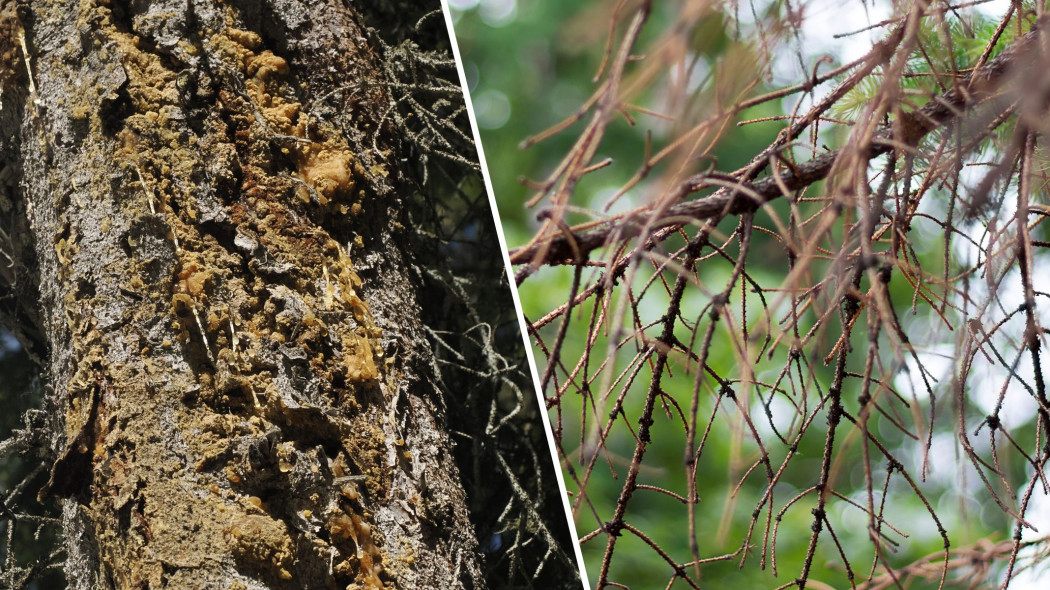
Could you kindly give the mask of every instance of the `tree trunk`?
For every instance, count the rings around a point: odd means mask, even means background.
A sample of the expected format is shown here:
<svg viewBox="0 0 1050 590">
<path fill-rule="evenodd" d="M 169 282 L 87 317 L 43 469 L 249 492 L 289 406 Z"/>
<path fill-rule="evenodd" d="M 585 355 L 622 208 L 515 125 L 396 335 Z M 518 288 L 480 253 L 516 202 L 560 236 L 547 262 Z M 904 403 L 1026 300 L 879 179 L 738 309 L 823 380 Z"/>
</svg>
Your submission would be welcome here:
<svg viewBox="0 0 1050 590">
<path fill-rule="evenodd" d="M 390 588 L 481 587 L 477 545 L 443 426 L 442 402 L 429 373 L 431 356 L 401 244 L 407 224 L 395 178 L 404 157 L 396 141 L 400 119 L 390 115 L 397 86 L 359 13 L 337 0 L 68 0 L 4 4 L 0 13 L 2 208 L 11 235 L 0 237 L 9 294 L 0 303 L 30 351 L 44 358 L 52 394 L 57 462 L 42 494 L 62 497 L 68 580 L 71 588 Z M 22 60 L 22 35 L 32 60 Z"/>
</svg>

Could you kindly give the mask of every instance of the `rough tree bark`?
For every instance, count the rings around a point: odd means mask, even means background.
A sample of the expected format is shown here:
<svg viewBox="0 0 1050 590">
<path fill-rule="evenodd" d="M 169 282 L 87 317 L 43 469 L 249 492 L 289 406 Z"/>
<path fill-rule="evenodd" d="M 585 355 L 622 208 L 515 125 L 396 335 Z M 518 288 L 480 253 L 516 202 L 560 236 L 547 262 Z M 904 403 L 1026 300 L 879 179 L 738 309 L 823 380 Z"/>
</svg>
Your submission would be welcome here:
<svg viewBox="0 0 1050 590">
<path fill-rule="evenodd" d="M 428 376 L 430 352 L 399 237 L 406 229 L 394 173 L 402 162 L 390 109 L 393 86 L 359 13 L 340 0 L 57 0 L 3 3 L 0 12 L 0 170 L 0 204 L 9 230 L 0 243 L 5 255 L 0 306 L 25 346 L 45 362 L 53 408 L 55 464 L 42 495 L 62 497 L 68 576 L 72 588 L 212 588 L 481 587 L 477 546 L 442 424 L 441 397 Z"/>
</svg>

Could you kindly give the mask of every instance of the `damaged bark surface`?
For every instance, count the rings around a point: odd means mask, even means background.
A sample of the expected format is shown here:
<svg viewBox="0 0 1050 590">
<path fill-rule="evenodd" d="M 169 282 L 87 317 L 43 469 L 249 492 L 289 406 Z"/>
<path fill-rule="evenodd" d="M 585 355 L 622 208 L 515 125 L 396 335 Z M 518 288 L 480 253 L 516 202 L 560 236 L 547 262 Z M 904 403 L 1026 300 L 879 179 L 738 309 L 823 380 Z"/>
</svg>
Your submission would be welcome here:
<svg viewBox="0 0 1050 590">
<path fill-rule="evenodd" d="M 33 59 L 1 73 L 4 213 L 24 222 L 3 247 L 17 262 L 7 283 L 39 296 L 38 332 L 17 334 L 30 351 L 45 348 L 54 413 L 56 461 L 42 495 L 62 497 L 69 583 L 72 588 L 482 588 L 476 540 L 443 427 L 442 401 L 429 376 L 431 355 L 401 246 L 405 223 L 394 177 L 401 162 L 391 110 L 393 81 L 384 79 L 383 58 L 355 10 L 338 1 L 250 0 L 4 2 L 0 15 L 0 53 L 6 66 L 21 62 L 21 38 Z"/>
</svg>

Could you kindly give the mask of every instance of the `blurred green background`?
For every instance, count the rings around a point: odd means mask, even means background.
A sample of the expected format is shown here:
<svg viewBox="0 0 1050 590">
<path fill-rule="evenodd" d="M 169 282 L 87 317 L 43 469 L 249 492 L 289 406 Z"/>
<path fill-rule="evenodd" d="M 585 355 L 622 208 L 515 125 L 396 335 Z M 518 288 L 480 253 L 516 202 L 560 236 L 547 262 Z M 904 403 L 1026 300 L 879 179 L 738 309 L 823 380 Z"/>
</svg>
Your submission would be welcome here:
<svg viewBox="0 0 1050 590">
<path fill-rule="evenodd" d="M 542 180 L 566 156 L 590 115 L 528 149 L 519 149 L 520 142 L 572 115 L 593 94 L 613 2 L 537 0 L 450 0 L 457 38 L 507 242 L 511 248 L 526 243 L 538 226 L 537 209 L 526 210 L 523 204 L 531 194 L 520 179 Z M 791 27 L 776 28 L 807 9 L 814 20 L 837 24 L 825 34 L 855 30 L 849 23 L 878 22 L 890 3 L 809 4 L 800 6 L 776 1 L 746 6 L 730 4 L 697 20 L 688 35 L 697 65 L 688 75 L 697 79 L 679 112 L 705 108 L 718 98 L 710 82 L 719 65 L 746 63 L 736 74 L 757 82 L 749 97 L 802 81 L 831 46 L 806 40 Z M 737 411 L 704 406 L 701 418 L 717 413 L 698 469 L 702 500 L 697 513 L 702 558 L 735 551 L 745 537 L 766 482 L 761 466 L 744 478 L 760 454 Z M 934 436 L 924 492 L 949 533 L 953 549 L 987 538 L 996 542 L 1010 538 L 1013 523 L 988 497 L 972 468 L 962 467 L 948 417 Z M 701 581 L 704 588 L 776 588 L 796 578 L 809 542 L 815 502 L 811 494 L 784 512 L 775 546 L 775 559 L 757 568 L 764 543 L 765 511 L 755 528 L 745 568 L 739 566 L 744 555 L 704 566 Z M 635 113 L 632 122 L 621 116 L 609 125 L 594 162 L 611 157 L 613 164 L 584 178 L 574 193 L 574 203 L 599 216 L 639 204 L 634 190 L 606 212 L 605 203 L 640 168 L 648 133 L 657 147 L 674 135 L 669 123 L 657 117 Z M 943 542 L 927 509 L 897 476 L 887 490 L 888 518 L 907 538 L 885 528 L 884 557 L 897 568 L 933 554 L 929 580 L 913 581 L 907 588 L 938 588 Z M 577 511 L 577 532 L 583 537 L 611 517 L 635 444 L 631 431 L 615 429 L 588 482 L 590 503 Z M 679 563 L 689 561 L 686 512 L 681 503 L 660 492 L 641 490 L 626 518 Z M 682 466 L 682 428 L 672 405 L 660 409 L 640 482 L 680 493 L 687 487 Z M 609 578 L 630 588 L 687 587 L 651 547 L 627 533 L 619 539 Z M 696 163 L 697 172 L 711 165 L 724 172 L 740 168 L 774 139 L 784 122 L 765 122 L 728 127 L 710 156 Z M 820 470 L 826 421 L 823 413 L 801 442 L 791 469 L 774 491 L 774 516 L 795 496 L 815 483 Z M 873 555 L 865 513 L 835 501 L 828 516 L 859 581 L 869 577 Z M 545 267 L 523 283 L 519 291 L 526 319 L 534 321 L 566 301 L 573 268 Z M 574 476 L 580 477 L 582 397 L 566 394 L 550 415 L 576 471 L 564 470 L 570 494 L 575 494 Z M 962 65 L 973 63 L 998 21 L 965 10 L 966 26 L 954 28 L 945 52 Z M 836 459 L 837 488 L 862 505 L 867 502 L 861 451 L 855 432 Z M 851 588 L 839 550 L 824 530 L 808 588 Z M 778 284 L 783 274 L 783 255 L 777 242 L 756 232 L 749 271 L 759 284 Z M 925 456 L 886 419 L 875 416 L 870 427 L 888 440 L 900 440 L 892 450 L 912 474 L 922 473 Z M 674 26 L 683 2 L 657 2 L 636 46 L 643 48 Z M 937 224 L 919 222 L 913 231 L 931 240 L 915 247 L 922 263 L 938 269 L 945 249 Z M 937 379 L 950 379 L 951 349 L 931 346 L 920 357 Z M 580 331 L 591 319 L 589 308 L 575 315 L 562 359 L 578 359 L 585 348 Z M 796 95 L 742 112 L 739 121 L 789 114 L 800 97 Z M 846 118 L 855 116 L 878 87 L 869 83 L 852 92 L 832 114 Z M 928 312 L 903 317 L 910 329 L 950 341 L 952 337 Z M 592 585 L 605 550 L 605 535 L 600 534 L 582 547 Z M 672 100 L 660 95 L 666 79 L 633 97 L 637 104 L 662 112 Z M 644 373 L 627 393 L 625 411 L 634 428 L 647 385 Z M 716 341 L 709 364 L 731 373 L 737 358 L 727 339 Z M 733 266 L 717 258 L 707 265 L 701 278 L 717 291 Z M 687 406 L 695 376 L 665 381 L 668 396 Z M 898 373 L 897 387 L 909 384 L 923 398 L 918 366 L 886 367 Z M 755 30 L 762 29 L 781 44 L 768 49 L 783 54 L 763 66 Z M 700 289 L 687 295 L 682 314 L 701 313 L 711 293 Z M 786 356 L 779 348 L 757 378 L 774 382 Z M 909 302 L 913 288 L 899 278 L 890 284 L 892 301 Z M 1027 474 L 1023 460 L 1003 456 L 1003 469 L 1022 482 Z M 751 413 L 763 436 L 773 436 L 757 400 Z M 976 578 L 951 573 L 946 588 L 969 588 Z M 645 303 L 656 319 L 667 299 L 651 293 Z M 832 367 L 813 366 L 817 382 L 830 384 Z M 921 424 L 929 410 L 927 400 L 915 400 L 914 417 Z M 821 73 L 841 64 L 849 51 L 844 49 L 821 66 Z M 822 134 L 817 141 L 833 148 L 840 131 Z M 876 459 L 876 489 L 886 474 L 885 461 Z M 855 39 L 866 49 L 885 29 Z M 771 462 L 776 469 L 786 452 L 771 448 Z M 913 88 L 934 86 L 933 79 L 913 78 Z M 787 219 L 786 203 L 775 204 L 773 214 Z M 863 330 L 856 331 L 854 347 L 866 348 Z M 817 346 L 826 352 L 835 343 L 833 335 Z M 857 412 L 856 395 L 850 395 L 846 410 Z M 1037 569 L 1025 579 L 1034 584 L 1043 574 Z M 1022 448 L 1032 448 L 1035 440 L 1018 440 Z M 666 271 L 662 279 L 672 283 L 676 274 Z M 1039 587 L 1021 581 L 1010 588 Z M 546 355 L 535 349 L 542 370 Z M 817 86 L 818 98 L 831 86 Z M 1033 424 L 1020 410 L 1021 424 Z M 769 227 L 769 216 L 755 221 Z M 732 233 L 732 222 L 719 230 Z M 586 211 L 571 221 L 587 219 Z"/>
</svg>

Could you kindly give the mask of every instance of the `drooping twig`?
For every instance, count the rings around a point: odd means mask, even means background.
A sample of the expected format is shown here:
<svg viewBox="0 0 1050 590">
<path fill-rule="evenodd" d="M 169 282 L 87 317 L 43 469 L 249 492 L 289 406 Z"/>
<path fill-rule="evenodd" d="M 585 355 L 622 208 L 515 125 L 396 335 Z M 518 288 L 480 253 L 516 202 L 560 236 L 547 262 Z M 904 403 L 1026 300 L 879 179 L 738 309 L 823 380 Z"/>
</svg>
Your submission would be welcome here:
<svg viewBox="0 0 1050 590">
<path fill-rule="evenodd" d="M 652 207 L 643 206 L 609 219 L 606 223 L 584 231 L 574 231 L 570 228 L 560 237 L 509 252 L 512 263 L 574 264 L 604 244 L 612 235 L 622 240 L 637 236 L 645 227 L 650 231 L 683 224 L 692 219 L 704 219 L 756 210 L 761 206 L 784 195 L 784 189 L 796 191 L 826 178 L 841 153 L 841 149 L 828 152 L 801 164 L 753 182 L 741 182 L 730 176 L 711 174 L 698 174 L 687 179 L 676 189 L 671 201 L 679 201 L 689 195 L 708 188 L 719 187 L 713 194 L 699 199 L 681 202 L 666 209 L 661 219 L 650 219 Z M 999 55 L 974 71 L 957 86 L 935 97 L 919 110 L 904 114 L 898 121 L 879 127 L 865 155 L 869 160 L 898 147 L 904 150 L 915 147 L 926 135 L 950 121 L 961 118 L 968 109 L 1006 89 L 1010 80 L 1038 60 L 1028 59 L 1038 50 L 1039 26 L 1019 38 Z M 1004 109 L 1011 101 L 1004 101 Z M 1050 18 L 1043 17 L 1041 24 Z"/>
</svg>

